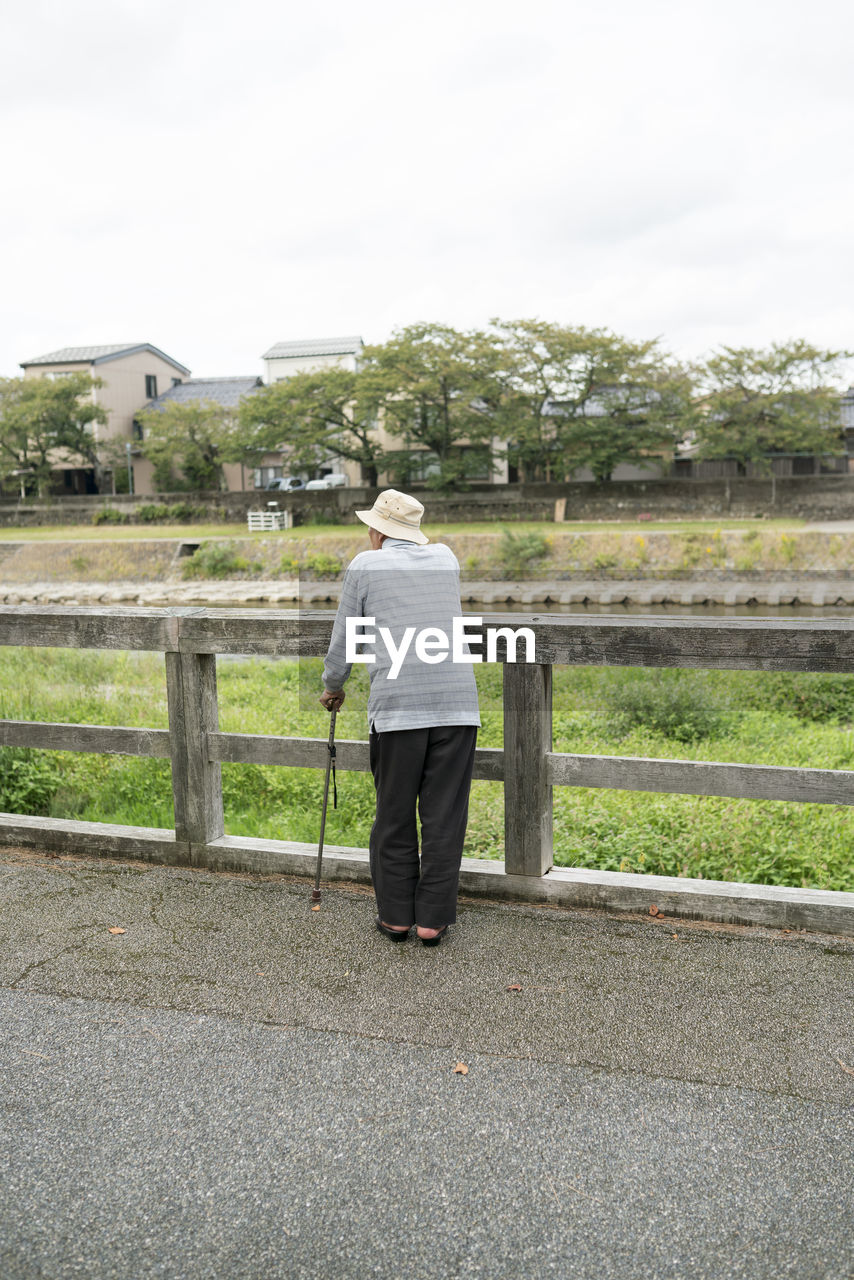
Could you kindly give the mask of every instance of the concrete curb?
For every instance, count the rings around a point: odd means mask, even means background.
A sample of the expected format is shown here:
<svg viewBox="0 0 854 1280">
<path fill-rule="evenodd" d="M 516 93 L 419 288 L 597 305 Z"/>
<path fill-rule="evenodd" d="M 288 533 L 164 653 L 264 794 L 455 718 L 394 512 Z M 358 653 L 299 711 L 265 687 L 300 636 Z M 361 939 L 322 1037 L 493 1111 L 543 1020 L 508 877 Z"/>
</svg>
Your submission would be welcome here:
<svg viewBox="0 0 854 1280">
<path fill-rule="evenodd" d="M 628 913 L 783 929 L 796 929 L 854 937 L 854 892 L 812 889 L 554 867 L 541 878 L 506 874 L 504 861 L 463 858 L 459 888 L 463 894 L 505 902 L 531 903 L 574 908 L 590 908 L 609 913 Z M 207 845 L 178 843 L 162 830 L 135 828 L 132 843 L 126 838 L 127 828 L 101 828 L 107 824 L 90 824 L 91 830 L 69 820 L 3 816 L 6 820 L 0 828 L 0 842 L 6 847 L 21 846 L 31 851 L 50 850 L 120 861 L 132 858 L 164 865 L 187 866 L 227 873 L 275 874 L 314 878 L 317 848 L 306 843 L 225 836 Z M 368 849 L 329 845 L 323 852 L 323 881 L 370 884 Z"/>
</svg>

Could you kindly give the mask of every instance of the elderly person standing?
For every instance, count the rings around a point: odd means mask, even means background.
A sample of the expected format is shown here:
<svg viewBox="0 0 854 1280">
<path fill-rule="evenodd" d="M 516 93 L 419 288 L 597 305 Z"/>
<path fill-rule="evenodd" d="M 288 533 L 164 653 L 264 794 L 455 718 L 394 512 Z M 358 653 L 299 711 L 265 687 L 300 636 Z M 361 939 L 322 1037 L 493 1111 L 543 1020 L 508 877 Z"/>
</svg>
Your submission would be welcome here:
<svg viewBox="0 0 854 1280">
<path fill-rule="evenodd" d="M 455 661 L 451 651 L 437 657 L 436 634 L 452 635 L 454 618 L 461 618 L 458 562 L 448 546 L 430 543 L 419 527 L 424 509 L 418 500 L 392 489 L 382 492 L 370 510 L 355 513 L 369 528 L 370 549 L 358 554 L 347 568 L 323 673 L 325 690 L 320 700 L 328 711 L 341 706 L 354 659 L 369 662 L 370 763 L 376 790 L 376 816 L 370 836 L 370 865 L 378 912 L 376 926 L 386 937 L 402 942 L 414 923 L 423 945 L 436 946 L 456 918 L 456 901 L 479 716 L 476 686 L 471 661 Z M 421 849 L 419 858 L 416 806 L 421 819 Z M 382 638 L 367 652 L 369 637 Z M 358 634 L 361 650 L 355 654 L 353 640 Z M 413 645 L 412 636 L 426 635 Z"/>
</svg>

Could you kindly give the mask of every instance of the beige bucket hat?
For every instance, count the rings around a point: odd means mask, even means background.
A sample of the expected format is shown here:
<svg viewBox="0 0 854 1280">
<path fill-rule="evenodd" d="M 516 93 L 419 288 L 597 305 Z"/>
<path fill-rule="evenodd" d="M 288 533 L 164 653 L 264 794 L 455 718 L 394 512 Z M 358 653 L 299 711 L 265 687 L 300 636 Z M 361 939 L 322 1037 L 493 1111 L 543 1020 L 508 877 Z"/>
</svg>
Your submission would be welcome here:
<svg viewBox="0 0 854 1280">
<path fill-rule="evenodd" d="M 427 544 L 429 540 L 420 529 L 420 522 L 424 512 L 424 506 L 416 499 L 395 489 L 387 489 L 379 495 L 371 509 L 354 512 L 358 518 L 370 527 L 387 536 L 420 544 Z"/>
</svg>

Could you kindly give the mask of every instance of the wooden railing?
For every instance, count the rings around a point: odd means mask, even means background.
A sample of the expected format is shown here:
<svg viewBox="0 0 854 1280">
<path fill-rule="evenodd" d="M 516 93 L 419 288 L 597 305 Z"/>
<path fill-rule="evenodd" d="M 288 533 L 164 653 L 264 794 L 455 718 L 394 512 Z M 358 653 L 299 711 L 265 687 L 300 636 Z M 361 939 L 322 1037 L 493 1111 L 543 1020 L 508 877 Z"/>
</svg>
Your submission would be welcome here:
<svg viewBox="0 0 854 1280">
<path fill-rule="evenodd" d="M 504 747 L 478 749 L 473 776 L 505 784 L 505 871 L 514 876 L 543 877 L 552 865 L 552 787 L 564 785 L 854 805 L 854 771 L 555 753 L 552 749 L 552 665 L 567 664 L 854 672 L 854 622 L 846 618 L 808 619 L 552 617 L 490 614 L 482 626 L 530 626 L 535 633 L 537 663 L 504 663 Z M 220 766 L 226 761 L 320 768 L 326 763 L 326 740 L 219 732 L 216 654 L 320 656 L 327 650 L 333 614 L 326 612 L 0 606 L 0 644 L 153 651 L 165 653 L 169 730 L 0 720 L 0 745 L 164 757 L 171 759 L 175 831 L 56 820 L 13 814 L 0 815 L 0 844 L 40 842 L 71 849 L 92 849 L 199 865 L 213 865 L 224 844 L 249 847 L 254 842 L 225 837 Z M 368 743 L 341 740 L 336 761 L 341 770 L 368 770 Z"/>
</svg>

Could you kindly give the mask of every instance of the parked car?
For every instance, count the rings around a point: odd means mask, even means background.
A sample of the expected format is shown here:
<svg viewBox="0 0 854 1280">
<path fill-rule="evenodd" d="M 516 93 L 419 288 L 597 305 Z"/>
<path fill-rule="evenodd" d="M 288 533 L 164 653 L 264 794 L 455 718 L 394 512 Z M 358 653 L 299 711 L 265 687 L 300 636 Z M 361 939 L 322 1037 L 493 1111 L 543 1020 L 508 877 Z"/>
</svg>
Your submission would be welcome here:
<svg viewBox="0 0 854 1280">
<path fill-rule="evenodd" d="M 301 478 L 293 476 L 274 477 L 266 485 L 266 490 L 290 491 L 304 488 L 305 486 Z"/>
<path fill-rule="evenodd" d="M 324 490 L 336 487 L 348 487 L 348 482 L 347 477 L 342 473 L 331 473 L 322 478 L 309 481 L 305 486 L 306 490 Z"/>
</svg>

